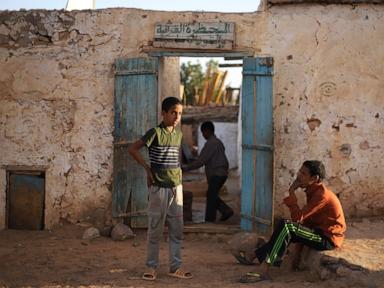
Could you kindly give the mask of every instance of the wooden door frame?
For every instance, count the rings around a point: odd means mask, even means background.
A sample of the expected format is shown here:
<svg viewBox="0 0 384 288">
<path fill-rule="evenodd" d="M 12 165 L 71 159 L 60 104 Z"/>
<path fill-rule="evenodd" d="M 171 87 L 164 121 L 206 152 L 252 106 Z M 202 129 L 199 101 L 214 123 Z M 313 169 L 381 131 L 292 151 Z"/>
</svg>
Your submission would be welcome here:
<svg viewBox="0 0 384 288">
<path fill-rule="evenodd" d="M 164 50 L 159 49 L 154 51 L 148 51 L 147 54 L 149 57 L 153 57 L 158 58 L 159 65 L 162 65 L 161 58 L 168 57 L 197 57 L 195 58 L 202 57 L 222 57 L 226 58 L 231 59 L 241 60 L 246 57 L 254 57 L 253 52 L 247 51 L 203 51 L 205 50 L 199 51 L 194 51 L 179 49 L 181 50 L 168 50 L 164 49 Z M 158 115 L 159 121 L 161 114 L 161 86 L 160 88 L 161 83 L 158 82 Z M 159 80 L 161 75 L 160 75 L 163 70 L 162 67 L 159 66 Z"/>
<path fill-rule="evenodd" d="M 234 51 L 230 52 L 230 51 L 226 52 L 222 51 L 220 52 L 198 51 L 184 51 L 182 50 L 178 51 L 160 50 L 155 51 L 151 51 L 147 54 L 152 57 L 159 57 L 159 61 L 161 57 L 224 57 L 224 58 L 244 60 L 247 57 L 257 58 L 258 56 L 253 53 L 246 51 Z M 274 150 L 272 147 L 272 184 L 271 182 L 272 190 L 272 195 L 274 190 L 274 157 Z M 273 194 L 272 197 L 272 205 L 271 210 L 272 218 L 270 222 L 270 230 L 272 230 L 273 226 L 274 205 L 273 200 Z M 273 111 L 272 109 L 272 127 L 273 125 Z M 244 71 L 244 66 L 242 69 L 242 76 Z M 243 121 L 243 115 L 240 120 Z M 241 175 L 244 173 L 241 171 Z M 263 57 L 262 55 L 258 57 Z M 159 69 L 160 74 L 161 69 Z M 158 62 L 161 63 L 161 61 Z M 241 106 L 240 109 L 241 112 Z"/>
</svg>

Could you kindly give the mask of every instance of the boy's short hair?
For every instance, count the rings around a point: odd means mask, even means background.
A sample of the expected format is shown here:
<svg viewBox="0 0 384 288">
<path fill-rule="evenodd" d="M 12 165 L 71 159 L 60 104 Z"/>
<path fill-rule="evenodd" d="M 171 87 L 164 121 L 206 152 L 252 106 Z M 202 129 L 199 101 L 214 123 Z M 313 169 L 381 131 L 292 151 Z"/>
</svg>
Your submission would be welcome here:
<svg viewBox="0 0 384 288">
<path fill-rule="evenodd" d="M 325 177 L 325 168 L 322 162 L 317 160 L 308 160 L 303 163 L 303 166 L 307 167 L 311 176 L 318 176 L 319 178 L 319 180 L 323 180 Z"/>
<path fill-rule="evenodd" d="M 182 105 L 182 103 L 180 99 L 175 97 L 166 97 L 162 102 L 162 111 L 167 112 L 174 106 L 177 105 Z"/>
<path fill-rule="evenodd" d="M 213 134 L 215 130 L 213 122 L 209 121 L 205 121 L 207 122 L 203 122 L 200 129 L 201 129 L 201 131 L 209 130 L 209 132 L 210 130 Z"/>
</svg>

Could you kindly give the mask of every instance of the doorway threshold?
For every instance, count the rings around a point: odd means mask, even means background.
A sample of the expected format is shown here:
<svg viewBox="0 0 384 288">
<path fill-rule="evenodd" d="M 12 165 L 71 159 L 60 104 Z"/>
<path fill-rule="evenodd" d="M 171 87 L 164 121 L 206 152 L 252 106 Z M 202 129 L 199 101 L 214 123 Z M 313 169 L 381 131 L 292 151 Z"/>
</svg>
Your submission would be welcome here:
<svg viewBox="0 0 384 288">
<path fill-rule="evenodd" d="M 208 223 L 185 223 L 183 232 L 186 233 L 198 233 L 217 234 L 235 234 L 242 231 L 239 225 Z"/>
</svg>

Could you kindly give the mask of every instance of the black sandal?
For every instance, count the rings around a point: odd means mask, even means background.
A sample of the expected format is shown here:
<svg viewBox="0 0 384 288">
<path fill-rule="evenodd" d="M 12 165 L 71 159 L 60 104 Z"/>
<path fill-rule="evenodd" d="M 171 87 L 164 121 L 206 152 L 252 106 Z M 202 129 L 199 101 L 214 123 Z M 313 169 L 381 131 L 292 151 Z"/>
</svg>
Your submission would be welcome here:
<svg viewBox="0 0 384 288">
<path fill-rule="evenodd" d="M 245 255 L 245 252 L 241 251 L 240 251 L 239 255 L 234 256 L 237 261 L 242 264 L 247 265 L 255 265 L 255 263 L 247 259 Z"/>
</svg>

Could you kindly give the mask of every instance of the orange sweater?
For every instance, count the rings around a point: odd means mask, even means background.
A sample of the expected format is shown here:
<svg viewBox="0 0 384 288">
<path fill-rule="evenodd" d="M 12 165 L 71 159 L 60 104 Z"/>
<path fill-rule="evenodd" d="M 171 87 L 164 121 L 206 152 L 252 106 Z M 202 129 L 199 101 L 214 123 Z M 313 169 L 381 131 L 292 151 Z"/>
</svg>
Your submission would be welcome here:
<svg viewBox="0 0 384 288">
<path fill-rule="evenodd" d="M 335 194 L 321 183 L 313 184 L 305 190 L 307 197 L 307 203 L 301 210 L 298 205 L 296 196 L 293 194 L 285 198 L 284 202 L 288 207 L 290 211 L 292 220 L 299 222 L 312 229 L 317 228 L 321 229 L 324 233 L 324 235 L 331 239 L 336 247 L 340 247 L 344 239 L 344 234 L 346 230 L 346 225 L 343 210 L 339 200 Z"/>
</svg>

